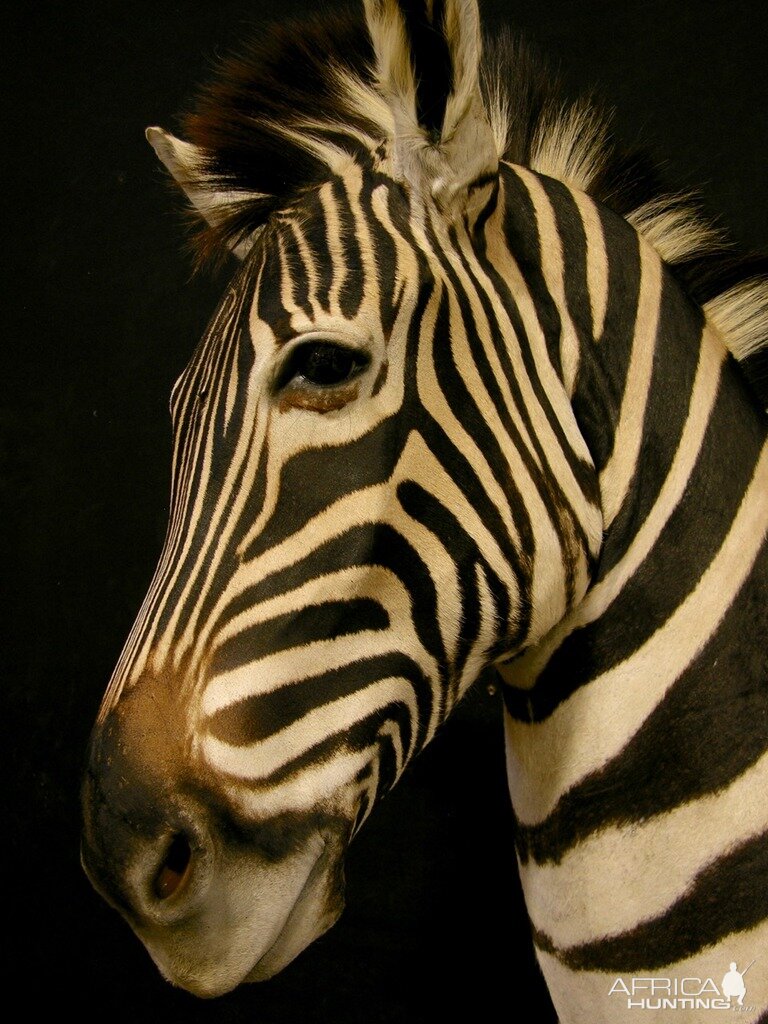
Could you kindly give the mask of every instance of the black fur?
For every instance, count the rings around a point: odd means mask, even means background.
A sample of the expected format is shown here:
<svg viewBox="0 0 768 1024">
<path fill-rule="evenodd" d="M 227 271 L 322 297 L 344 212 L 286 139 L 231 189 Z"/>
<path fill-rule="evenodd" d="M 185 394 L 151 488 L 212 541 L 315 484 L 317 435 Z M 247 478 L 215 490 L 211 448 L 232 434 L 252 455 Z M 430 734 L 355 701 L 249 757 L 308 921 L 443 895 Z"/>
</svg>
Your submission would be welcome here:
<svg viewBox="0 0 768 1024">
<path fill-rule="evenodd" d="M 291 142 L 278 128 L 297 127 L 307 118 L 329 124 L 336 143 L 355 153 L 360 148 L 353 136 L 338 132 L 341 125 L 375 136 L 376 128 L 339 95 L 330 69 L 334 62 L 353 71 L 359 77 L 370 82 L 373 50 L 362 19 L 326 11 L 321 18 L 277 23 L 263 30 L 247 44 L 241 54 L 222 62 L 215 80 L 200 93 L 192 113 L 182 119 L 184 137 L 210 154 L 206 169 L 210 189 L 231 189 L 254 193 L 252 201 L 235 206 L 216 230 L 205 229 L 199 238 L 202 256 L 214 255 L 217 248 L 237 242 L 265 223 L 272 212 L 288 207 L 302 191 L 328 179 L 328 167 L 298 143 Z"/>
<path fill-rule="evenodd" d="M 714 944 L 732 933 L 749 929 L 763 920 L 768 912 L 768 835 L 762 833 L 734 848 L 703 869 L 686 892 L 660 916 L 642 922 L 631 930 L 559 951 L 548 937 L 540 932 L 534 934 L 537 947 L 553 954 L 574 971 L 596 970 L 628 974 L 641 971 L 658 971 L 678 961 L 697 954 L 705 945 Z"/>
<path fill-rule="evenodd" d="M 425 0 L 401 0 L 400 5 L 409 35 L 416 82 L 417 119 L 434 143 L 440 139 L 448 99 L 453 87 L 452 66 L 445 31 L 443 0 L 435 0 L 432 21 L 427 16 Z"/>
</svg>

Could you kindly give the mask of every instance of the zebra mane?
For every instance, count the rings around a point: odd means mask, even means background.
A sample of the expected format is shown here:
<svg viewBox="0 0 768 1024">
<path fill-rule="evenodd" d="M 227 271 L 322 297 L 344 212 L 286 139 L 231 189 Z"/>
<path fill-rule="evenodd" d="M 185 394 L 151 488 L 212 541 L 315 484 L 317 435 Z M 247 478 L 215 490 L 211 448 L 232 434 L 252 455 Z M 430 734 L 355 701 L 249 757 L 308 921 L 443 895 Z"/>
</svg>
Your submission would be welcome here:
<svg viewBox="0 0 768 1024">
<path fill-rule="evenodd" d="M 201 92 L 191 113 L 182 120 L 182 133 L 205 157 L 187 182 L 202 193 L 216 194 L 216 224 L 203 223 L 194 243 L 198 259 L 218 258 L 259 231 L 273 212 L 290 206 L 307 190 L 319 185 L 351 159 L 370 159 L 393 135 L 392 115 L 374 83 L 372 46 L 361 15 L 354 10 L 276 24 L 263 30 L 238 55 L 223 62 L 214 81 Z M 525 166 L 583 191 L 625 218 L 652 244 L 723 339 L 765 407 L 768 403 L 768 258 L 740 254 L 724 233 L 703 215 L 694 194 L 665 191 L 654 163 L 644 151 L 621 148 L 611 133 L 611 114 L 592 98 L 568 99 L 556 74 L 509 34 L 486 41 L 481 75 L 486 105 L 500 159 Z"/>
</svg>

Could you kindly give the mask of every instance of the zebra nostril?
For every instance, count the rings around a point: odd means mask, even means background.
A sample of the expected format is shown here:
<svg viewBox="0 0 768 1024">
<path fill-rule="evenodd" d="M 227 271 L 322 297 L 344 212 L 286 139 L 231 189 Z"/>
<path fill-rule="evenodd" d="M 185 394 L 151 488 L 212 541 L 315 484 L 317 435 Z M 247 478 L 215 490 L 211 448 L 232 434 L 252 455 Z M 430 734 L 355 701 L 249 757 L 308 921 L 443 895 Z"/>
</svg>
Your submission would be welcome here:
<svg viewBox="0 0 768 1024">
<path fill-rule="evenodd" d="M 161 901 L 166 900 L 182 891 L 188 882 L 192 874 L 192 850 L 187 837 L 183 834 L 177 834 L 172 838 L 166 854 L 156 874 L 153 887 L 155 896 Z"/>
</svg>

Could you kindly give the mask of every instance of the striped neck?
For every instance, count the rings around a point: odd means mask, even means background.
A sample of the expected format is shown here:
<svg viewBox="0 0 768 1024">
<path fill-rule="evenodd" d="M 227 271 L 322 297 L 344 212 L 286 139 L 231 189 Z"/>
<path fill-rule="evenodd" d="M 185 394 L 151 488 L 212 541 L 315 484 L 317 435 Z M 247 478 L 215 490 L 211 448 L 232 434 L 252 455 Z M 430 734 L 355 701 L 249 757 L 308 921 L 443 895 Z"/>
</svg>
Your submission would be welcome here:
<svg viewBox="0 0 768 1024">
<path fill-rule="evenodd" d="M 549 332 L 551 359 L 571 392 L 573 408 L 599 475 L 605 534 L 595 575 L 584 599 L 539 643 L 504 666 L 508 771 L 523 884 L 544 973 L 562 1020 L 581 1019 L 574 1007 L 594 1021 L 623 1021 L 605 976 L 683 970 L 705 978 L 725 962 L 768 940 L 765 901 L 739 901 L 733 894 L 754 892 L 755 877 L 768 877 L 765 807 L 768 652 L 743 645 L 744 628 L 763 631 L 768 595 L 768 455 L 766 423 L 719 338 L 650 247 L 623 221 L 553 181 L 541 180 L 541 198 L 530 223 L 537 225 L 542 314 L 562 326 Z M 548 218 L 561 242 L 559 250 L 547 233 Z"/>
</svg>

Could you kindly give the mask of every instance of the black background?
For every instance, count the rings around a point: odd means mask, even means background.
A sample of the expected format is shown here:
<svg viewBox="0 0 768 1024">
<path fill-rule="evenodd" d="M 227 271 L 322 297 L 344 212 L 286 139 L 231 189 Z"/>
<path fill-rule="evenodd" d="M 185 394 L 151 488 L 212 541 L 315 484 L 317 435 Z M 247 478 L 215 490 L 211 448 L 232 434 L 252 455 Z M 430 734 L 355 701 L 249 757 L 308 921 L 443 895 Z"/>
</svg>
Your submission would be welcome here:
<svg viewBox="0 0 768 1024">
<path fill-rule="evenodd" d="M 473 693 L 354 842 L 348 861 L 348 908 L 340 923 L 275 980 L 205 1003 L 165 985 L 128 927 L 91 892 L 78 864 L 78 787 L 86 740 L 104 688 L 144 593 L 162 543 L 170 469 L 169 392 L 212 312 L 226 277 L 192 277 L 171 195 L 141 132 L 148 123 L 169 127 L 216 55 L 235 46 L 246 24 L 312 7 L 302 3 L 188 2 L 158 6 L 145 2 L 16 6 L 6 36 L 4 234 L 2 473 L 8 634 L 3 646 L 3 752 L 8 756 L 4 832 L 12 860 L 5 874 L 5 934 L 11 945 L 11 981 L 32 1011 L 46 997 L 84 1019 L 311 1022 L 430 1021 L 469 999 L 476 1019 L 490 1017 L 499 998 L 507 1020 L 553 1020 L 532 961 L 514 867 L 498 701 L 483 690 Z M 485 0 L 485 19 L 496 25 L 504 14 L 564 66 L 568 78 L 579 87 L 597 87 L 617 109 L 617 127 L 626 140 L 642 137 L 668 163 L 673 183 L 701 186 L 707 204 L 746 247 L 763 247 L 768 239 L 766 180 L 766 28 L 762 3 L 717 2 Z M 542 1006 L 534 1015 L 519 1010 L 526 992 Z"/>
</svg>

